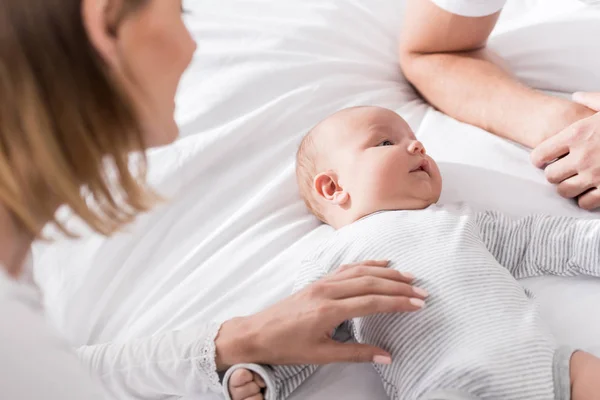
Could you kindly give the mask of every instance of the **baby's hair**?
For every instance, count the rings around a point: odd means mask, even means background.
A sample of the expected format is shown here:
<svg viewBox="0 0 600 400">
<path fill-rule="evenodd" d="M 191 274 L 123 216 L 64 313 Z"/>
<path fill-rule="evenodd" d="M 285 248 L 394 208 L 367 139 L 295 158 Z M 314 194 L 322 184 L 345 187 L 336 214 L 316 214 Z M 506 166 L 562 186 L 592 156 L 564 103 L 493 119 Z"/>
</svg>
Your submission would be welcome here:
<svg viewBox="0 0 600 400">
<path fill-rule="evenodd" d="M 323 214 L 320 210 L 320 208 L 313 190 L 313 182 L 317 172 L 317 168 L 316 164 L 318 153 L 317 146 L 314 139 L 314 135 L 319 125 L 318 125 L 306 134 L 301 143 L 297 152 L 296 161 L 296 176 L 299 189 L 302 198 L 308 210 L 316 216 L 323 222 L 326 222 Z"/>
<path fill-rule="evenodd" d="M 355 106 L 340 110 L 319 123 L 308 132 L 303 139 L 297 152 L 296 161 L 296 173 L 297 181 L 300 193 L 309 211 L 319 218 L 323 223 L 328 223 L 317 200 L 317 198 L 313 189 L 314 179 L 319 171 L 317 169 L 317 164 L 319 148 L 316 142 L 316 135 L 325 134 L 319 131 L 328 129 L 324 125 L 333 118 L 340 117 L 359 109 L 368 108 L 372 106 Z"/>
</svg>

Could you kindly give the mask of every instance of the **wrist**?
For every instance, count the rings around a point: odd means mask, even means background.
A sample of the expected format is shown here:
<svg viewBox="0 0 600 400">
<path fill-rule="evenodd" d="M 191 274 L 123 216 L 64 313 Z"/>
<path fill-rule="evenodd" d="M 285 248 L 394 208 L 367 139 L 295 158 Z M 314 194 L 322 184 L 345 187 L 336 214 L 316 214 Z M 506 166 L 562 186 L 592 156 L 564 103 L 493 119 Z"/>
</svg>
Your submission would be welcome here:
<svg viewBox="0 0 600 400">
<path fill-rule="evenodd" d="M 258 362 L 258 356 L 257 335 L 255 331 L 252 327 L 250 317 L 237 317 L 223 323 L 215 340 L 216 354 L 216 365 L 218 371 L 225 371 L 234 365 L 242 363 Z"/>
<path fill-rule="evenodd" d="M 547 139 L 555 135 L 575 123 L 581 120 L 589 117 L 595 114 L 594 111 L 580 104 L 561 98 L 552 98 L 548 103 L 548 107 L 545 113 L 546 118 L 543 124 L 540 125 L 542 128 L 532 144 L 532 147 L 535 147 Z"/>
</svg>

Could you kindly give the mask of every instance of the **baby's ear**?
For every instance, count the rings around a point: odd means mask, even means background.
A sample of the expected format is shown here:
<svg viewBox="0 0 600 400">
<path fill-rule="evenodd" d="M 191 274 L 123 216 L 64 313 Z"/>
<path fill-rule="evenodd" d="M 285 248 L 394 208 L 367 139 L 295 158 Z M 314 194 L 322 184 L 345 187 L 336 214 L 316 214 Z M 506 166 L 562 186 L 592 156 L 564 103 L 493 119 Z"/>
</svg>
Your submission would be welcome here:
<svg viewBox="0 0 600 400">
<path fill-rule="evenodd" d="M 348 202 L 349 196 L 338 183 L 337 175 L 333 172 L 330 171 L 323 173 L 317 175 L 314 180 L 314 189 L 319 197 L 328 202 L 335 205 L 342 205 Z"/>
</svg>

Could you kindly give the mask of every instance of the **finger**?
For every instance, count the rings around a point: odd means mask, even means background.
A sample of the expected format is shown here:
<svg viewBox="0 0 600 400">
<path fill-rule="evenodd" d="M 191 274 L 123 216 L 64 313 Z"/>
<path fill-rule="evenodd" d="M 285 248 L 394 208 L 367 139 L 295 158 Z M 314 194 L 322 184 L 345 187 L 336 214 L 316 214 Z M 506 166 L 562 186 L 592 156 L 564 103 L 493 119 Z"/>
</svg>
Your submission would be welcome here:
<svg viewBox="0 0 600 400">
<path fill-rule="evenodd" d="M 324 344 L 322 348 L 318 351 L 319 357 L 318 364 L 325 364 L 346 362 L 357 363 L 364 363 L 391 364 L 392 359 L 389 353 L 378 347 L 363 344 L 353 343 L 342 343 L 331 340 Z"/>
<path fill-rule="evenodd" d="M 573 198 L 578 196 L 582 194 L 594 186 L 590 179 L 584 175 L 578 174 L 560 183 L 557 187 L 558 192 L 562 197 L 569 198 Z"/>
<path fill-rule="evenodd" d="M 531 152 L 530 157 L 532 162 L 536 167 L 541 168 L 562 156 L 563 156 L 569 153 L 568 138 L 571 136 L 573 127 L 571 126 L 559 133 L 547 139 L 540 144 Z"/>
<path fill-rule="evenodd" d="M 375 267 L 363 265 L 358 265 L 344 271 L 332 275 L 327 278 L 328 281 L 339 281 L 366 276 L 372 276 L 399 282 L 410 283 L 414 280 L 414 276 L 412 274 L 405 272 L 399 272 L 393 269 L 379 267 Z"/>
<path fill-rule="evenodd" d="M 259 387 L 256 382 L 252 382 L 240 387 L 230 388 L 230 393 L 233 398 L 238 399 L 244 399 L 261 393 L 261 389 Z"/>
<path fill-rule="evenodd" d="M 252 382 L 253 378 L 252 372 L 246 369 L 239 369 L 234 371 L 230 379 L 229 383 L 230 387 L 240 387 Z"/>
<path fill-rule="evenodd" d="M 575 158 L 569 155 L 556 161 L 552 163 L 545 168 L 545 174 L 546 178 L 550 183 L 554 184 L 558 184 L 573 176 L 577 175 L 577 165 L 573 160 Z"/>
<path fill-rule="evenodd" d="M 583 105 L 591 109 L 596 111 L 600 111 L 600 92 L 594 92 L 596 93 L 588 92 L 575 92 L 572 97 L 573 101 Z"/>
<path fill-rule="evenodd" d="M 372 295 L 357 297 L 335 301 L 330 309 L 332 314 L 331 319 L 336 322 L 336 326 L 349 319 L 383 313 L 412 312 L 420 310 L 425 306 L 425 302 L 421 299 L 416 298 Z"/>
<path fill-rule="evenodd" d="M 255 373 L 254 374 L 254 380 L 261 389 L 262 389 L 266 388 L 266 384 L 262 377 L 259 374 Z"/>
<path fill-rule="evenodd" d="M 380 267 L 386 267 L 389 265 L 389 261 L 383 260 L 366 260 L 368 261 L 359 262 L 343 265 L 336 270 L 335 273 L 340 273 L 349 269 L 363 265 L 365 266 Z"/>
<path fill-rule="evenodd" d="M 591 211 L 600 208 L 600 190 L 597 188 L 593 188 L 595 189 L 591 190 L 579 197 L 578 204 L 582 209 Z"/>
<path fill-rule="evenodd" d="M 424 289 L 415 287 L 407 283 L 395 281 L 378 277 L 368 276 L 364 276 L 356 278 L 333 282 L 329 284 L 329 298 L 336 299 L 343 299 L 371 295 L 399 296 L 406 297 L 412 297 L 424 299 L 429 295 Z"/>
</svg>

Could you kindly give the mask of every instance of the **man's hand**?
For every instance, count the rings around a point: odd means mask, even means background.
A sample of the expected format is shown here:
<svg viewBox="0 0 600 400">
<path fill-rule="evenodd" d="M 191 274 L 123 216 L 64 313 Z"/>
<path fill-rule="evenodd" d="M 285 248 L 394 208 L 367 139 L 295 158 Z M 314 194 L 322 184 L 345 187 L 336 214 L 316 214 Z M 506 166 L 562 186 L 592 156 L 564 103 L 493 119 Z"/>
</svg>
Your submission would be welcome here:
<svg viewBox="0 0 600 400">
<path fill-rule="evenodd" d="M 581 120 L 568 127 L 556 135 L 544 141 L 534 149 L 531 155 L 532 162 L 539 168 L 546 166 L 545 171 L 546 177 L 550 183 L 556 184 L 560 195 L 566 198 L 576 198 L 580 207 L 587 210 L 593 210 L 600 207 L 600 112 Z M 596 111 L 600 110 L 600 93 L 578 93 L 573 96 L 573 100 Z"/>
</svg>

